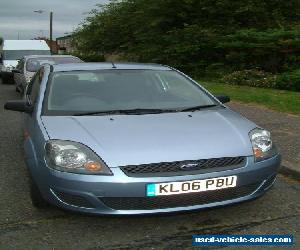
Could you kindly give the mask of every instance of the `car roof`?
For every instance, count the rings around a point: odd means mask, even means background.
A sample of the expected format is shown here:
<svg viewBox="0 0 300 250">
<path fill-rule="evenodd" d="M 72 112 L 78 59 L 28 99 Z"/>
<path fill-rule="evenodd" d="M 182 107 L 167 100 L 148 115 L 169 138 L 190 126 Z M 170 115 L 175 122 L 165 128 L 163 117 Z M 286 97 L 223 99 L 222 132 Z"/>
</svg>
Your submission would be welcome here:
<svg viewBox="0 0 300 250">
<path fill-rule="evenodd" d="M 103 62 L 101 63 L 76 63 L 60 64 L 56 64 L 52 66 L 52 70 L 50 70 L 54 72 L 69 71 L 83 71 L 94 70 L 115 69 L 125 69 L 132 70 L 136 69 L 153 70 L 172 70 L 170 67 L 157 64 L 134 63 L 121 63 Z"/>
<path fill-rule="evenodd" d="M 27 59 L 36 58 L 46 58 L 44 57 L 50 58 L 52 57 L 61 58 L 59 57 L 64 58 L 69 57 L 76 58 L 77 58 L 77 57 L 70 55 L 28 55 L 23 57 L 26 59 L 27 61 Z"/>
</svg>

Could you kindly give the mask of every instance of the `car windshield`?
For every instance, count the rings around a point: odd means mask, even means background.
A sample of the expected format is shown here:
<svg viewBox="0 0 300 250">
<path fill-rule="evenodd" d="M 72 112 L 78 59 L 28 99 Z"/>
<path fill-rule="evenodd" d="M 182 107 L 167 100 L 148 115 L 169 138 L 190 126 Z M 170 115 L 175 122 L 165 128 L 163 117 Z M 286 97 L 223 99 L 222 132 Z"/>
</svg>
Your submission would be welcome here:
<svg viewBox="0 0 300 250">
<path fill-rule="evenodd" d="M 79 58 L 75 57 L 64 57 L 62 56 L 58 57 L 53 56 L 49 57 L 40 57 L 36 58 L 28 59 L 26 63 L 26 70 L 30 72 L 37 72 L 41 65 L 48 63 L 49 64 L 56 64 L 73 63 L 77 63 L 82 62 Z"/>
<path fill-rule="evenodd" d="M 3 53 L 3 59 L 6 60 L 18 60 L 24 57 L 24 56 L 33 55 L 50 55 L 50 50 L 4 50 Z"/>
<path fill-rule="evenodd" d="M 51 115 L 72 115 L 96 112 L 100 112 L 132 110 L 158 110 L 185 110 L 183 109 L 199 106 L 212 106 L 218 104 L 209 96 L 196 84 L 184 76 L 172 70 L 120 70 L 114 69 L 112 70 L 84 71 L 58 72 L 52 73 L 48 85 L 44 103 L 44 114 Z"/>
</svg>

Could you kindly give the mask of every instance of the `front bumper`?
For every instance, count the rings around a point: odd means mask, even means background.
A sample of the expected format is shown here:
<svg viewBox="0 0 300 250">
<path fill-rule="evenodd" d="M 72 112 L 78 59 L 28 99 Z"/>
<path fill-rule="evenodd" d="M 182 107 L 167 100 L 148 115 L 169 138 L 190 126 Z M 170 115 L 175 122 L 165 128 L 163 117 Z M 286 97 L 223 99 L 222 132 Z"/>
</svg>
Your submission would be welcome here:
<svg viewBox="0 0 300 250">
<path fill-rule="evenodd" d="M 65 209 L 92 214 L 146 214 L 185 211 L 231 204 L 253 199 L 262 195 L 271 187 L 275 180 L 276 174 L 280 165 L 281 159 L 280 155 L 277 155 L 261 162 L 255 163 L 253 157 L 247 157 L 247 161 L 245 166 L 237 169 L 193 175 L 177 176 L 167 177 L 135 178 L 126 176 L 120 168 L 112 168 L 113 176 L 97 176 L 72 174 L 51 170 L 46 167 L 38 168 L 41 170 L 32 172 L 35 181 L 39 187 L 44 198 L 50 203 Z M 191 196 L 186 196 L 186 194 L 174 195 L 166 200 L 166 196 L 154 197 L 146 197 L 146 184 L 151 183 L 159 183 L 206 179 L 218 177 L 230 176 L 237 175 L 237 187 L 233 189 L 224 189 L 221 194 L 217 191 L 195 193 Z"/>
</svg>

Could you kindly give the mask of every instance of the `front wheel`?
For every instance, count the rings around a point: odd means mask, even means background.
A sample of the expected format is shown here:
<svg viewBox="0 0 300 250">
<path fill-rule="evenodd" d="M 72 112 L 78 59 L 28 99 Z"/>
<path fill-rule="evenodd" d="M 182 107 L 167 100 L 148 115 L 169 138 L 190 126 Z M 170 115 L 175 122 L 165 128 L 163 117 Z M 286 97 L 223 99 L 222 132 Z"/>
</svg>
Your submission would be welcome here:
<svg viewBox="0 0 300 250">
<path fill-rule="evenodd" d="M 37 186 L 32 178 L 30 178 L 30 195 L 31 201 L 34 207 L 39 208 L 43 208 L 48 206 L 48 204 L 44 199 L 41 194 Z"/>
</svg>

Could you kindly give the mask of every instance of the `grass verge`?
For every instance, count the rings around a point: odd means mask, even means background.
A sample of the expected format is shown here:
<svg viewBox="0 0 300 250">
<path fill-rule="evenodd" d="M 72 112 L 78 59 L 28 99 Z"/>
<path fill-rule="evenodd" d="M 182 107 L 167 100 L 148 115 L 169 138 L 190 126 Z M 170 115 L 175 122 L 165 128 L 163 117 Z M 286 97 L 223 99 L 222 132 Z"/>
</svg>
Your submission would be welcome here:
<svg viewBox="0 0 300 250">
<path fill-rule="evenodd" d="M 262 105 L 274 110 L 291 113 L 295 114 L 300 115 L 300 92 L 286 91 L 284 90 L 268 89 L 252 87 L 232 85 L 215 82 L 202 81 L 200 79 L 198 82 L 209 91 L 214 94 L 225 94 L 230 96 L 232 100 L 234 100 L 246 103 L 253 103 Z"/>
</svg>

